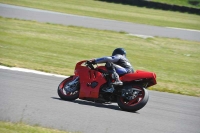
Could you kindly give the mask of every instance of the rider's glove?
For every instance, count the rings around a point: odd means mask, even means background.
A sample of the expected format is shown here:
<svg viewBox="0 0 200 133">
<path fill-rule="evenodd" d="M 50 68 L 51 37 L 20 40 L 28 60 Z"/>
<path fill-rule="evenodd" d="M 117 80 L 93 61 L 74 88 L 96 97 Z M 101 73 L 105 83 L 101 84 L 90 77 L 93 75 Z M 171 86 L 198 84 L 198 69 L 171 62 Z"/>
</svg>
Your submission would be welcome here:
<svg viewBox="0 0 200 133">
<path fill-rule="evenodd" d="M 93 59 L 94 60 L 89 60 L 88 59 L 87 64 L 96 64 L 95 60 Z"/>
</svg>

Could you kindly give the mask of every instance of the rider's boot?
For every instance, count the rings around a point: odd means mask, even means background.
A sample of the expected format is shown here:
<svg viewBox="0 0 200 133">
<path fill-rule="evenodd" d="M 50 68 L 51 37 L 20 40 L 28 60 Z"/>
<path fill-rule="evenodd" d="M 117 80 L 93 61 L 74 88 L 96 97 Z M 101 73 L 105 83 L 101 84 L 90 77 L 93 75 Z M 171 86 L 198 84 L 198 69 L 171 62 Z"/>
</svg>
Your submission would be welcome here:
<svg viewBox="0 0 200 133">
<path fill-rule="evenodd" d="M 123 82 L 120 81 L 119 76 L 116 71 L 114 66 L 113 63 L 107 62 L 106 65 L 106 67 L 109 71 L 112 77 L 112 79 L 116 80 L 114 82 L 110 82 L 109 80 L 109 87 L 105 90 L 103 91 L 107 92 L 110 92 L 111 93 L 115 90 L 113 85 L 123 85 Z"/>
<path fill-rule="evenodd" d="M 110 84 L 115 85 L 123 85 L 123 81 L 122 83 L 120 79 L 119 80 L 119 75 L 114 71 L 112 75 L 112 77 L 115 81 Z"/>
<path fill-rule="evenodd" d="M 106 92 L 110 92 L 111 93 L 115 91 L 113 90 L 115 90 L 113 85 L 123 85 L 123 82 L 121 82 L 117 73 L 115 72 L 113 72 L 112 77 L 115 81 L 111 83 L 110 83 L 109 87 L 105 90 L 103 91 Z"/>
</svg>

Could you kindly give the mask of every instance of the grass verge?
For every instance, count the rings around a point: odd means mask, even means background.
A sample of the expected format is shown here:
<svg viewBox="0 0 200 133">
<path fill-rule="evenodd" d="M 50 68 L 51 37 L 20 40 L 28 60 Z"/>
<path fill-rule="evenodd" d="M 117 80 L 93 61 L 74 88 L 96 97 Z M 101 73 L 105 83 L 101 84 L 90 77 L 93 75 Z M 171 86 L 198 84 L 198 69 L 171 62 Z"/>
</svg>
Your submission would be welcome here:
<svg viewBox="0 0 200 133">
<path fill-rule="evenodd" d="M 126 49 L 128 58 L 134 67 L 135 70 L 140 69 L 155 72 L 157 75 L 158 84 L 149 89 L 155 90 L 195 96 L 200 96 L 200 69 L 198 69 L 200 65 L 199 59 L 200 57 L 200 42 L 187 41 L 178 39 L 162 38 L 149 38 L 145 39 L 129 35 L 124 32 L 117 32 L 102 30 L 91 29 L 80 27 L 58 25 L 46 23 L 41 23 L 30 21 L 25 21 L 14 19 L 0 18 L 0 64 L 8 66 L 12 66 L 33 69 L 48 72 L 66 75 L 71 75 L 73 74 L 75 63 L 81 60 L 111 55 L 112 51 L 117 47 L 122 47 Z"/>
<path fill-rule="evenodd" d="M 68 132 L 56 130 L 54 129 L 45 128 L 37 126 L 32 126 L 21 123 L 16 123 L 4 122 L 0 121 L 0 133 L 71 133 L 73 132 Z"/>
<path fill-rule="evenodd" d="M 165 11 L 152 9 L 148 9 L 144 7 L 143 8 L 134 6 L 118 4 L 99 1 L 97 0 L 60 0 L 55 2 L 55 0 L 21 0 L 0 0 L 0 3 L 4 3 L 16 5 L 29 7 L 42 9 L 71 14 L 73 14 L 103 18 L 123 21 L 137 23 L 152 25 L 168 27 L 174 27 L 192 29 L 200 30 L 200 16 L 191 14 L 175 12 L 171 11 Z"/>
</svg>

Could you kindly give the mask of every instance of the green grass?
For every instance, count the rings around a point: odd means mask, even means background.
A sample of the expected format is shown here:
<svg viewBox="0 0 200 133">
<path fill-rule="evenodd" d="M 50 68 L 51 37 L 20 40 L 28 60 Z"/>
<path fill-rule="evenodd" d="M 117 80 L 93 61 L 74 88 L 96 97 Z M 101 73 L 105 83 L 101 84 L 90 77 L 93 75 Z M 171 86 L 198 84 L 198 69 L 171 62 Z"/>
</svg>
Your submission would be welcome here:
<svg viewBox="0 0 200 133">
<path fill-rule="evenodd" d="M 123 21 L 137 23 L 152 25 L 168 27 L 174 27 L 200 30 L 200 16 L 192 14 L 184 13 L 169 11 L 150 9 L 127 5 L 126 5 L 104 2 L 96 0 L 60 0 L 55 2 L 55 0 L 4 0 L 0 0 L 0 3 L 4 3 L 17 5 L 29 7 L 42 9 L 60 12 L 71 14 L 73 14 L 103 18 Z"/>
<path fill-rule="evenodd" d="M 178 5 L 183 6 L 196 8 L 200 8 L 200 4 L 200 0 L 150 0 L 153 1 L 163 3 L 165 3 L 173 5 Z M 192 4 L 188 1 L 195 1 L 199 2 L 199 4 L 195 5 Z"/>
<path fill-rule="evenodd" d="M 124 32 L 117 32 L 84 28 L 82 27 L 67 26 L 35 22 L 31 21 L 25 21 L 13 19 L 0 18 L 0 64 L 2 65 L 13 66 L 32 69 L 48 72 L 66 75 L 72 75 L 73 73 L 75 64 L 80 60 L 111 55 L 112 51 L 117 47 L 122 47 L 126 49 L 128 58 L 134 67 L 135 70 L 140 69 L 155 72 L 157 75 L 158 84 L 149 89 L 155 90 L 176 93 L 195 96 L 200 96 L 200 69 L 198 69 L 200 65 L 200 42 L 186 41 L 177 39 L 163 38 L 151 38 L 145 39 L 128 35 Z"/>
<path fill-rule="evenodd" d="M 0 133 L 73 133 L 71 132 L 66 132 L 53 129 L 45 128 L 37 126 L 32 126 L 21 123 L 17 123 L 3 122 L 0 121 Z"/>
</svg>

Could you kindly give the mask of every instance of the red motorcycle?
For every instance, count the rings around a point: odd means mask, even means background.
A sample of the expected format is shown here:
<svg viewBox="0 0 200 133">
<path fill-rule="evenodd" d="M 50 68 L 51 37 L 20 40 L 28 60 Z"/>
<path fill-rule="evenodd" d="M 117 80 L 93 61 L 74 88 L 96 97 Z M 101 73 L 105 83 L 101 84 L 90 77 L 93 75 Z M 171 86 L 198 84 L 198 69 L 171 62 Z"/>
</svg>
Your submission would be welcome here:
<svg viewBox="0 0 200 133">
<path fill-rule="evenodd" d="M 155 73 L 138 70 L 137 71 L 133 73 L 129 73 L 124 75 L 120 75 L 120 79 L 123 83 L 123 85 L 121 86 L 114 86 L 115 91 L 111 93 L 105 91 L 110 85 L 110 83 L 114 81 L 112 81 L 111 75 L 107 70 L 105 66 L 98 66 L 98 65 L 95 67 L 90 63 L 85 60 L 77 63 L 75 69 L 75 75 L 69 77 L 63 80 L 58 87 L 58 94 L 60 98 L 64 100 L 71 101 L 77 99 L 77 98 L 85 100 L 90 101 L 101 103 L 106 103 L 117 102 L 119 107 L 123 110 L 127 111 L 134 112 L 144 107 L 148 101 L 149 97 L 148 91 L 145 89 L 156 84 L 156 75 Z"/>
</svg>

